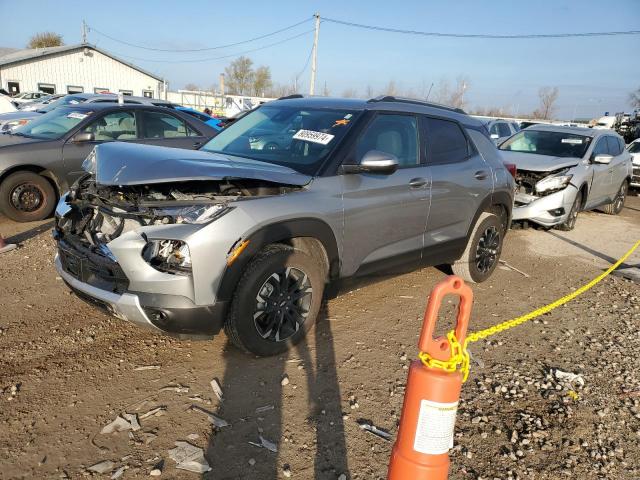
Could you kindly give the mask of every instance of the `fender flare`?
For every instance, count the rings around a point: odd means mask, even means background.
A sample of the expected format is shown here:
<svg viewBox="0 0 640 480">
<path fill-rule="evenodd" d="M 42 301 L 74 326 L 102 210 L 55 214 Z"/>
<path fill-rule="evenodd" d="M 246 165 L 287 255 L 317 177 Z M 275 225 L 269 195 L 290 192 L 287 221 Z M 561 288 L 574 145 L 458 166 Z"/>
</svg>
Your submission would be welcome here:
<svg viewBox="0 0 640 480">
<path fill-rule="evenodd" d="M 216 301 L 230 301 L 242 274 L 245 268 L 255 255 L 267 245 L 280 242 L 298 237 L 309 237 L 314 238 L 321 242 L 326 253 L 329 264 L 329 278 L 334 278 L 338 275 L 340 262 L 336 238 L 330 226 L 322 220 L 315 218 L 301 218 L 297 219 L 287 220 L 267 225 L 254 232 L 248 237 L 249 243 L 246 249 L 233 264 L 225 269 L 216 296 Z"/>
<path fill-rule="evenodd" d="M 498 191 L 488 195 L 484 198 L 477 210 L 467 232 L 466 238 L 469 239 L 474 228 L 479 218 L 482 213 L 491 209 L 491 207 L 498 206 L 504 207 L 504 208 L 507 213 L 508 217 L 506 220 L 507 230 L 511 222 L 513 203 L 513 198 L 507 191 Z"/>
</svg>

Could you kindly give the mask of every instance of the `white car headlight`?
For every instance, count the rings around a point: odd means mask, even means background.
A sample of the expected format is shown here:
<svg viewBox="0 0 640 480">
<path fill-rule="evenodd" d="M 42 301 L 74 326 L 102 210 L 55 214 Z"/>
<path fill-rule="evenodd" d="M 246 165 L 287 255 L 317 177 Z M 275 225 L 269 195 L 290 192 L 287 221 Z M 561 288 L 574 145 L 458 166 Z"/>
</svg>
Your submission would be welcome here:
<svg viewBox="0 0 640 480">
<path fill-rule="evenodd" d="M 153 267 L 160 271 L 169 273 L 185 275 L 191 273 L 191 258 L 189 248 L 185 242 L 178 240 L 150 240 L 144 248 L 142 252 L 143 259 Z"/>
<path fill-rule="evenodd" d="M 559 190 L 564 189 L 569 183 L 573 176 L 574 175 L 568 174 L 561 174 L 564 172 L 560 172 L 560 173 L 553 175 L 547 177 L 543 179 L 536 183 L 535 188 L 537 193 L 548 193 Z"/>
<path fill-rule="evenodd" d="M 229 207 L 225 204 L 207 204 L 199 205 L 191 205 L 179 207 L 164 207 L 152 209 L 155 216 L 159 218 L 168 217 L 172 220 L 166 223 L 206 224 L 222 216 L 230 211 L 234 207 Z"/>
</svg>

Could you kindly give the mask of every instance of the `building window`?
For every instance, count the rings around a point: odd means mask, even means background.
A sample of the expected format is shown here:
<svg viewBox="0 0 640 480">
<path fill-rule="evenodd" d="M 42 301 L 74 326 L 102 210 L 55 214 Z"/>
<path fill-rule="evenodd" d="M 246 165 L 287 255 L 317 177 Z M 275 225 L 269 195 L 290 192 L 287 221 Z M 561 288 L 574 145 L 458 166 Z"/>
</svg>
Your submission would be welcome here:
<svg viewBox="0 0 640 480">
<path fill-rule="evenodd" d="M 81 86 L 67 86 L 67 93 L 70 94 L 75 94 L 82 93 L 84 92 L 84 88 Z"/>
<path fill-rule="evenodd" d="M 108 88 L 104 88 L 96 87 L 94 89 L 94 93 L 99 94 L 106 94 L 111 93 Z"/>
<path fill-rule="evenodd" d="M 143 97 L 149 98 L 153 98 L 153 91 L 151 90 L 143 90 Z"/>
<path fill-rule="evenodd" d="M 54 94 L 56 93 L 56 89 L 54 84 L 42 83 L 38 83 L 38 90 L 41 92 L 49 94 Z"/>
<path fill-rule="evenodd" d="M 8 81 L 7 86 L 8 90 L 11 95 L 15 95 L 19 93 L 20 93 L 20 86 L 19 82 L 15 81 Z"/>
<path fill-rule="evenodd" d="M 131 96 L 133 95 L 133 91 L 129 90 L 124 90 L 120 89 L 119 92 L 126 96 Z"/>
</svg>

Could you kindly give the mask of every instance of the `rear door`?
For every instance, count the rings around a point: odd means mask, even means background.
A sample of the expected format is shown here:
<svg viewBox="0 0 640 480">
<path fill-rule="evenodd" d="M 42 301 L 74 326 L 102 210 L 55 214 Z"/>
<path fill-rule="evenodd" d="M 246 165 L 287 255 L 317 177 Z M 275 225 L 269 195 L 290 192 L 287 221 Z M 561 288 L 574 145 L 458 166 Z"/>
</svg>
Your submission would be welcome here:
<svg viewBox="0 0 640 480">
<path fill-rule="evenodd" d="M 66 141 L 63 147 L 63 158 L 65 167 L 69 173 L 69 179 L 70 183 L 74 181 L 84 173 L 82 169 L 82 164 L 84 160 L 97 144 L 113 141 L 124 141 L 135 142 L 138 138 L 136 117 L 134 112 L 124 108 L 102 114 L 99 114 L 87 125 L 80 129 L 77 133 L 90 133 L 94 135 L 95 140 L 87 142 L 73 142 L 74 135 Z"/>
<path fill-rule="evenodd" d="M 445 242 L 465 239 L 474 217 L 482 202 L 493 190 L 492 170 L 479 154 L 459 123 L 451 120 L 426 116 L 422 118 L 428 163 L 431 174 L 431 203 L 425 237 L 425 249 Z"/>
<path fill-rule="evenodd" d="M 623 141 L 621 138 L 613 136 L 607 136 L 607 140 L 610 154 L 614 156 L 611 162 L 611 190 L 608 192 L 610 200 L 613 201 L 623 181 L 627 178 L 628 172 L 629 154 L 625 151 Z"/>
<path fill-rule="evenodd" d="M 364 173 L 343 175 L 344 238 L 343 272 L 353 274 L 360 266 L 399 256 L 405 261 L 419 261 L 423 244 L 423 237 L 429 206 L 429 172 L 420 153 L 419 119 L 415 114 L 377 113 L 359 137 L 353 150 L 348 159 L 348 163 L 358 163 L 369 150 L 379 150 L 398 157 L 399 167 L 393 174 L 382 174 Z"/>
<path fill-rule="evenodd" d="M 195 127 L 182 118 L 176 115 L 169 109 L 156 110 L 146 109 L 139 109 L 138 114 L 141 136 L 139 142 L 147 144 L 189 149 L 197 149 L 208 139 Z"/>
<path fill-rule="evenodd" d="M 612 187 L 612 177 L 613 167 L 609 164 L 598 164 L 593 161 L 596 155 L 605 154 L 610 154 L 609 147 L 606 136 L 601 136 L 596 142 L 590 155 L 590 166 L 593 172 L 593 175 L 587 201 L 584 208 L 591 208 L 606 202 Z"/>
</svg>

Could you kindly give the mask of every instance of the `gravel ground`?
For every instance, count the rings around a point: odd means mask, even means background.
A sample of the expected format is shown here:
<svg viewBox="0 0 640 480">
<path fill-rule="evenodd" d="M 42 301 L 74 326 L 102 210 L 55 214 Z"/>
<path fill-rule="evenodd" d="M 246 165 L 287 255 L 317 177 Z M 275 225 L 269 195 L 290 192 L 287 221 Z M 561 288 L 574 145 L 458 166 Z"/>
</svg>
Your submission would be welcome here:
<svg viewBox="0 0 640 480">
<path fill-rule="evenodd" d="M 384 479 L 392 444 L 358 428 L 363 420 L 395 435 L 401 410 L 408 363 L 417 355 L 416 343 L 428 292 L 445 274 L 434 267 L 346 282 L 339 296 L 327 302 L 318 325 L 306 342 L 283 357 L 260 359 L 243 355 L 220 336 L 211 341 L 180 341 L 147 332 L 95 311 L 67 291 L 52 267 L 54 248 L 46 224 L 23 226 L 0 219 L 0 232 L 22 241 L 21 248 L 0 256 L 0 478 L 80 478 L 86 476 L 145 479 L 157 467 L 163 478 L 260 479 Z M 472 374 L 464 386 L 452 458 L 452 479 L 640 479 L 640 284 L 613 275 L 579 299 L 535 321 L 472 346 Z M 508 235 L 503 258 L 530 277 L 502 267 L 488 282 L 473 287 L 476 296 L 471 325 L 472 331 L 529 311 L 563 295 L 597 275 L 610 260 L 623 254 L 640 236 L 640 198 L 634 196 L 618 218 L 595 212 L 581 214 L 575 231 L 514 230 Z M 169 454 L 179 440 L 202 448 L 212 470 L 204 476 L 178 469 Z M 100 433 L 117 415 L 136 414 L 141 429 L 105 434 Z M 451 300 L 441 312 L 442 332 L 450 325 L 455 305 Z M 557 379 L 556 370 L 579 374 L 584 383 Z M 260 437 L 275 444 L 278 453 L 248 443 L 260 443 Z M 223 390 L 223 400 L 218 399 L 209 383 L 215 378 Z M 105 471 L 102 475 L 87 470 L 100 462 Z M 625 263 L 640 266 L 640 252 Z M 191 406 L 195 405 L 217 416 L 213 417 Z"/>
</svg>

